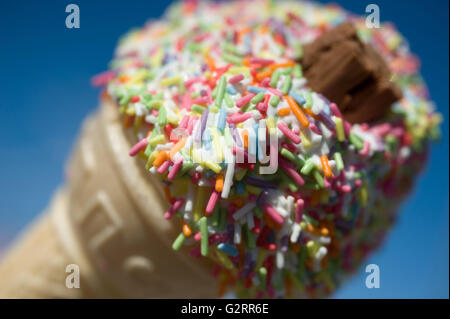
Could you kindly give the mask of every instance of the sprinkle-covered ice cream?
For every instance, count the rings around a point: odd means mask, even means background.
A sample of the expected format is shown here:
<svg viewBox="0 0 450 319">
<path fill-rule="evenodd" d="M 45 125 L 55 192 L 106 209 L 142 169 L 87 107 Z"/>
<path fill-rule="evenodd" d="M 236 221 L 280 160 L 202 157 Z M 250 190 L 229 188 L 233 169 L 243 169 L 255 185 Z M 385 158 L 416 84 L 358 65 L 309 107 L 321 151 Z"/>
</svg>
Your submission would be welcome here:
<svg viewBox="0 0 450 319">
<path fill-rule="evenodd" d="M 351 15 L 335 5 L 282 1 L 240 1 L 219 3 L 186 1 L 172 6 L 162 19 L 148 22 L 143 28 L 130 32 L 120 42 L 109 71 L 94 77 L 93 84 L 106 86 L 104 98 L 116 102 L 122 115 L 125 129 L 133 132 L 136 144 L 130 149 L 130 156 L 142 156 L 146 171 L 160 177 L 170 207 L 163 218 L 180 220 L 180 233 L 173 241 L 173 250 L 188 247 L 193 258 L 210 258 L 216 265 L 212 274 L 220 284 L 219 296 L 229 289 L 241 297 L 319 297 L 328 295 L 381 243 L 395 219 L 398 206 L 424 162 L 429 141 L 438 136 L 439 114 L 435 113 L 426 88 L 418 72 L 418 60 L 409 51 L 408 44 L 390 23 L 378 29 L 367 29 L 363 19 Z M 337 105 L 309 88 L 301 66 L 302 47 L 333 27 L 350 20 L 356 25 L 360 39 L 374 47 L 385 59 L 392 74 L 391 78 L 402 90 L 403 98 L 392 106 L 383 117 L 373 122 L 352 124 L 343 117 Z"/>
</svg>

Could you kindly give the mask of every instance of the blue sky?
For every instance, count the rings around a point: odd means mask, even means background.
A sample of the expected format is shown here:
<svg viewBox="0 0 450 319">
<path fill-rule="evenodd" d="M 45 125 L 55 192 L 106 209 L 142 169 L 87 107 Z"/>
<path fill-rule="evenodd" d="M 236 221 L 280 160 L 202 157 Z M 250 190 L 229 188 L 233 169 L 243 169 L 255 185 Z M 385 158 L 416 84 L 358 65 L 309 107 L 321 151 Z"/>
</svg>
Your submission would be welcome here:
<svg viewBox="0 0 450 319">
<path fill-rule="evenodd" d="M 140 26 L 149 18 L 158 17 L 168 2 L 130 0 L 124 1 L 18 1 L 0 1 L 0 141 L 0 152 L 0 249 L 13 239 L 15 235 L 41 211 L 45 208 L 54 191 L 63 181 L 64 165 L 83 119 L 97 106 L 98 91 L 91 87 L 89 81 L 91 76 L 106 69 L 119 36 L 131 28 Z M 368 3 L 379 4 L 382 21 L 394 21 L 398 28 L 409 40 L 411 48 L 422 60 L 422 73 L 429 87 L 431 96 L 445 120 L 442 129 L 442 140 L 432 147 L 430 161 L 418 181 L 413 193 L 404 204 L 397 226 L 391 233 L 382 249 L 366 262 L 379 264 L 381 275 L 381 288 L 368 290 L 364 284 L 366 275 L 363 268 L 336 293 L 336 298 L 449 298 L 449 162 L 448 102 L 449 38 L 448 1 L 359 1 L 343 0 L 338 3 L 352 12 L 363 14 Z M 81 29 L 65 29 L 65 6 L 70 3 L 78 3 L 81 13 Z"/>
</svg>

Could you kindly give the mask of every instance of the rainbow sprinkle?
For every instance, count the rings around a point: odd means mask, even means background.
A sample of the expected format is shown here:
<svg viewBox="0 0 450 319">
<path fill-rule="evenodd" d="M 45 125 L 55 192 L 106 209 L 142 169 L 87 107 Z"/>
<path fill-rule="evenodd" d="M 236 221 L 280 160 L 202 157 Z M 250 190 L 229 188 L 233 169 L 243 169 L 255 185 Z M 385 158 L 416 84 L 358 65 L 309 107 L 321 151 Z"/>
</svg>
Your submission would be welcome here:
<svg viewBox="0 0 450 319">
<path fill-rule="evenodd" d="M 216 2 L 185 1 L 171 6 L 163 19 L 151 22 L 140 29 L 129 33 L 120 42 L 110 70 L 92 79 L 95 85 L 106 85 L 105 97 L 118 103 L 126 127 L 135 133 L 137 143 L 130 149 L 130 156 L 139 155 L 145 159 L 145 168 L 163 180 L 171 206 L 164 215 L 165 219 L 177 218 L 181 220 L 180 233 L 173 243 L 174 251 L 187 246 L 196 258 L 206 256 L 215 262 L 214 275 L 220 283 L 220 295 L 230 288 L 240 297 L 321 297 L 330 294 L 381 242 L 396 216 L 397 206 L 412 184 L 413 178 L 424 163 L 428 142 L 439 135 L 440 115 L 434 112 L 425 86 L 419 74 L 416 59 L 409 51 L 407 43 L 390 23 L 378 29 L 366 29 L 363 19 L 351 15 L 335 5 L 324 6 L 312 3 L 262 1 Z M 351 125 L 343 118 L 335 104 L 309 89 L 298 60 L 302 54 L 302 45 L 313 40 L 323 32 L 349 19 L 357 25 L 361 39 L 371 44 L 385 57 L 404 96 L 380 122 Z M 268 168 L 269 163 L 276 163 L 276 169 L 268 174 L 261 173 L 261 168 Z"/>
</svg>

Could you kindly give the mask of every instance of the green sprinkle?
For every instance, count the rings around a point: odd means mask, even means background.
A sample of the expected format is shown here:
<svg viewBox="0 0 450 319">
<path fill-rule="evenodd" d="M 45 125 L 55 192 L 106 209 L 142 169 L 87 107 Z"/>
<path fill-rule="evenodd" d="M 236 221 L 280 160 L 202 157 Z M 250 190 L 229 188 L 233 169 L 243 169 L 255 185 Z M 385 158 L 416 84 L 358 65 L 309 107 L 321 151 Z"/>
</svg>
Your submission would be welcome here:
<svg viewBox="0 0 450 319">
<path fill-rule="evenodd" d="M 292 80 L 290 76 L 285 76 L 284 81 L 282 85 L 280 90 L 283 95 L 289 94 L 287 93 L 289 92 L 292 82 Z"/>
<path fill-rule="evenodd" d="M 227 219 L 228 213 L 226 209 L 221 207 L 220 209 L 219 220 L 219 225 L 218 227 L 219 231 L 223 231 L 225 228 L 227 224 Z"/>
<path fill-rule="evenodd" d="M 227 256 L 221 251 L 217 249 L 215 249 L 216 254 L 219 260 L 226 268 L 231 270 L 234 269 L 234 265 L 233 264 Z"/>
<path fill-rule="evenodd" d="M 315 164 L 312 161 L 308 160 L 307 160 L 302 168 L 300 172 L 303 174 L 308 175 L 312 170 L 313 169 L 315 168 Z"/>
<path fill-rule="evenodd" d="M 215 205 L 213 212 L 211 216 L 211 224 L 213 227 L 217 227 L 219 226 L 220 218 L 220 210 L 219 205 Z"/>
<path fill-rule="evenodd" d="M 301 64 L 296 64 L 293 69 L 293 76 L 296 78 L 302 78 L 303 74 L 302 69 L 300 65 Z"/>
<path fill-rule="evenodd" d="M 234 103 L 229 94 L 225 94 L 225 102 L 227 107 L 230 108 L 234 107 Z"/>
<path fill-rule="evenodd" d="M 279 104 L 280 100 L 280 97 L 276 95 L 273 95 L 270 100 L 270 102 L 271 106 L 275 107 Z"/>
<path fill-rule="evenodd" d="M 301 167 L 303 167 L 305 163 L 302 159 L 297 156 L 296 156 L 287 149 L 286 148 L 282 148 L 280 153 L 281 153 L 282 156 L 294 163 L 298 166 Z"/>
<path fill-rule="evenodd" d="M 194 104 L 191 106 L 191 110 L 199 113 L 202 114 L 205 109 L 206 108 L 200 105 Z"/>
<path fill-rule="evenodd" d="M 352 144 L 359 150 L 363 149 L 363 142 L 362 138 L 357 135 L 353 132 L 350 132 L 349 139 Z"/>
<path fill-rule="evenodd" d="M 255 248 L 256 246 L 256 239 L 254 235 L 249 228 L 248 225 L 244 225 L 244 232 L 246 240 L 246 243 L 249 250 L 251 250 Z"/>
<path fill-rule="evenodd" d="M 314 241 L 311 240 L 307 242 L 306 246 L 309 257 L 313 258 L 317 249 L 316 248 L 316 243 L 315 245 Z"/>
<path fill-rule="evenodd" d="M 158 109 L 163 105 L 163 101 L 161 100 L 153 100 L 148 103 L 148 108 L 153 109 Z"/>
<path fill-rule="evenodd" d="M 305 101 L 306 99 L 305 107 L 309 109 L 312 108 L 313 104 L 313 100 L 312 97 L 311 92 L 307 91 L 304 95 Z"/>
<path fill-rule="evenodd" d="M 157 122 L 161 128 L 167 124 L 167 116 L 166 109 L 163 107 L 159 109 L 158 117 L 157 118 Z"/>
<path fill-rule="evenodd" d="M 172 248 L 172 249 L 176 251 L 180 249 L 184 242 L 186 238 L 182 231 L 177 237 L 173 243 Z"/>
<path fill-rule="evenodd" d="M 334 158 L 336 162 L 336 166 L 338 170 L 338 171 L 342 171 L 344 169 L 344 165 L 343 161 L 342 156 L 339 152 L 335 152 L 334 154 Z"/>
<path fill-rule="evenodd" d="M 215 105 L 220 108 L 222 105 L 226 88 L 226 77 L 223 75 L 222 75 L 219 80 L 219 82 L 217 88 L 217 92 L 216 96 Z"/>
<path fill-rule="evenodd" d="M 248 192 L 255 195 L 259 195 L 262 191 L 262 189 L 258 187 L 248 184 L 245 185 L 245 186 Z"/>
<path fill-rule="evenodd" d="M 263 100 L 265 96 L 265 93 L 263 92 L 259 92 L 258 94 L 253 97 L 250 101 L 252 104 L 256 104 Z"/>
<path fill-rule="evenodd" d="M 265 290 L 266 289 L 267 273 L 267 269 L 264 267 L 260 267 L 258 271 L 259 278 L 261 283 L 261 287 L 260 285 L 261 290 Z"/>
<path fill-rule="evenodd" d="M 271 87 L 276 88 L 280 77 L 281 75 L 281 73 L 279 69 L 275 70 L 272 74 L 270 84 Z"/>
<path fill-rule="evenodd" d="M 183 161 L 182 167 L 178 174 L 180 176 L 184 175 L 185 173 L 191 169 L 194 165 L 194 163 L 189 161 Z"/>
<path fill-rule="evenodd" d="M 255 207 L 253 211 L 255 215 L 259 218 L 262 218 L 263 214 L 263 212 L 260 207 Z"/>
<path fill-rule="evenodd" d="M 223 46 L 224 50 L 234 55 L 240 55 L 240 53 L 237 47 L 232 44 L 228 42 L 225 42 Z"/>
<path fill-rule="evenodd" d="M 199 222 L 200 226 L 201 240 L 201 255 L 203 256 L 207 256 L 208 254 L 208 250 L 209 246 L 208 239 L 207 219 L 207 218 L 204 216 L 200 218 Z"/>
<path fill-rule="evenodd" d="M 325 187 L 324 186 L 324 179 L 322 175 L 319 170 L 314 170 L 313 172 L 313 176 L 321 188 Z"/>
<path fill-rule="evenodd" d="M 243 59 L 231 54 L 227 53 L 223 53 L 222 56 L 223 60 L 229 63 L 232 63 L 236 65 L 242 65 Z"/>
</svg>

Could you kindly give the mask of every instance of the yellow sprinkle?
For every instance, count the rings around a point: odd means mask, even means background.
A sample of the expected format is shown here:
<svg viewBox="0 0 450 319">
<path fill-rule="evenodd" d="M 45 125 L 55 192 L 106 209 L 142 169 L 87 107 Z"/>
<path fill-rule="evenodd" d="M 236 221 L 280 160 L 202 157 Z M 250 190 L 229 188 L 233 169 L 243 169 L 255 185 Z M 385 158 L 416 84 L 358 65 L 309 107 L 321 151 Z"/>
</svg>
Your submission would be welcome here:
<svg viewBox="0 0 450 319">
<path fill-rule="evenodd" d="M 309 139 L 305 133 L 304 133 L 302 129 L 300 131 L 301 141 L 301 145 L 302 143 L 303 147 L 307 149 L 311 147 L 311 143 Z"/>
<path fill-rule="evenodd" d="M 266 124 L 269 129 L 273 128 L 277 128 L 276 127 L 274 119 L 275 118 L 269 117 L 267 118 L 266 119 Z"/>
<path fill-rule="evenodd" d="M 216 155 L 216 157 L 218 162 L 222 162 L 224 158 L 223 149 L 219 132 L 218 131 L 215 127 L 211 127 L 210 130 L 212 138 L 213 145 Z"/>
<path fill-rule="evenodd" d="M 160 84 L 163 86 L 168 86 L 172 85 L 177 84 L 181 81 L 181 77 L 179 76 L 175 76 L 173 77 L 165 78 L 161 80 Z"/>
<path fill-rule="evenodd" d="M 342 119 L 338 117 L 334 117 L 333 119 L 336 125 L 336 134 L 338 141 L 342 142 L 343 141 L 345 140 L 345 133 L 344 131 Z"/>
<path fill-rule="evenodd" d="M 152 146 L 157 146 L 155 145 L 160 144 L 164 142 L 165 140 L 165 138 L 163 134 L 161 134 L 157 136 L 152 138 L 151 140 L 150 138 L 149 144 Z"/>
<path fill-rule="evenodd" d="M 212 170 L 216 173 L 220 173 L 221 169 L 222 169 L 220 165 L 209 160 L 207 161 L 204 162 L 204 163 L 206 167 Z"/>
</svg>

